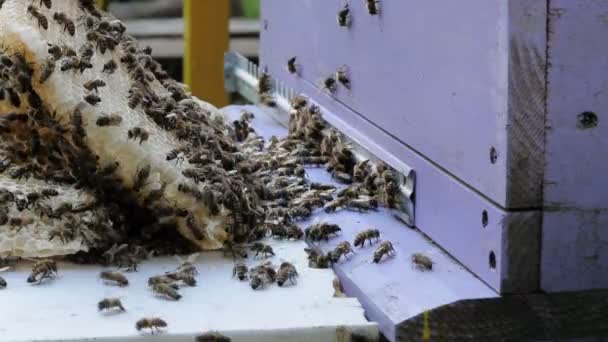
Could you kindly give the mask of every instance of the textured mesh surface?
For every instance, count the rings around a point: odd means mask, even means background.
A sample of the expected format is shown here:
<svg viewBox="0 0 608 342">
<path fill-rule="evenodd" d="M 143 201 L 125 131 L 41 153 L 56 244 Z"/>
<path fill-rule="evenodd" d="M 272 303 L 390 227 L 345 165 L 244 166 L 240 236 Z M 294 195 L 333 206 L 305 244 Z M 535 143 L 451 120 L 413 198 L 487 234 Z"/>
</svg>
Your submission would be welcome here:
<svg viewBox="0 0 608 342">
<path fill-rule="evenodd" d="M 6 50 L 23 53 L 35 71 L 34 88 L 46 104 L 54 111 L 63 122 L 69 122 L 74 109 L 81 105 L 87 137 L 86 142 L 91 150 L 98 155 L 100 164 L 118 161 L 121 166 L 116 172 L 126 188 L 132 186 L 137 169 L 149 164 L 152 172 L 145 190 L 137 194 L 140 201 L 153 189 L 158 189 L 163 182 L 167 185 L 163 200 L 193 213 L 198 225 L 204 228 L 206 237 L 198 240 L 186 226 L 184 218 L 179 218 L 178 228 L 183 235 L 205 249 L 219 248 L 226 238 L 224 230 L 227 219 L 223 216 L 211 217 L 206 207 L 189 196 L 185 196 L 176 189 L 179 183 L 189 183 L 182 174 L 183 169 L 191 167 L 187 161 L 178 165 L 166 161 L 165 157 L 168 152 L 180 146 L 176 138 L 170 133 L 161 129 L 139 109 L 133 110 L 128 105 L 128 95 L 131 84 L 130 75 L 120 62 L 121 53 L 119 48 L 102 54 L 97 50 L 92 59 L 93 68 L 81 73 L 77 71 L 60 72 L 59 67 L 43 85 L 39 84 L 40 68 L 48 57 L 49 44 L 72 47 L 76 52 L 86 41 L 84 23 L 85 12 L 80 9 L 77 0 L 54 0 L 51 11 L 42 6 L 38 10 L 49 20 L 48 31 L 40 28 L 37 21 L 26 11 L 30 4 L 38 5 L 37 1 L 27 1 L 7 0 L 0 11 L 0 43 Z M 108 86 L 99 89 L 99 95 L 102 100 L 96 107 L 83 103 L 84 97 L 89 93 L 83 86 L 87 81 L 102 79 Z M 52 19 L 55 12 L 62 12 L 76 21 L 76 35 L 72 37 L 57 23 Z M 100 115 L 119 113 L 124 120 L 119 127 L 98 127 L 95 122 Z M 149 140 L 141 144 L 127 139 L 127 131 L 134 127 L 142 127 L 150 133 Z M 103 65 L 111 59 L 115 60 L 119 66 L 113 75 L 102 73 Z M 1 234 L 2 246 L 16 248 L 19 243 L 13 237 L 10 243 Z M 168 93 L 158 81 L 153 81 L 152 86 L 159 95 Z M 199 101 L 213 116 L 220 115 L 211 105 Z M 61 246 L 73 250 L 80 248 L 75 240 L 74 247 Z M 39 229 L 39 234 L 44 234 L 44 229 Z M 0 107 L 0 111 L 7 109 Z"/>
</svg>

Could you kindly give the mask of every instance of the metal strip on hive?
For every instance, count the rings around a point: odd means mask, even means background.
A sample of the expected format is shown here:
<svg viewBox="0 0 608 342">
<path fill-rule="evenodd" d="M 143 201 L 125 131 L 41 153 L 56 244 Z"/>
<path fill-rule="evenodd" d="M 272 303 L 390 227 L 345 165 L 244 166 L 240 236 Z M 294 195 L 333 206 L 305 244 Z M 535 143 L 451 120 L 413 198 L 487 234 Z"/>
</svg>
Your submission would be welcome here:
<svg viewBox="0 0 608 342">
<path fill-rule="evenodd" d="M 408 165 L 390 155 L 381 152 L 382 148 L 370 139 L 359 133 L 346 124 L 333 120 L 329 122 L 326 117 L 326 122 L 342 133 L 344 137 L 353 147 L 353 154 L 358 161 L 368 160 L 375 161 L 381 160 L 393 168 L 399 175 L 398 184 L 400 184 L 401 200 L 398 208 L 393 213 L 409 226 L 414 227 L 415 207 L 414 197 L 416 178 L 415 170 Z M 238 53 L 230 52 L 225 55 L 225 83 L 227 91 L 238 93 L 253 103 L 258 103 L 258 95 L 257 90 L 260 73 L 259 67 Z M 289 118 L 288 114 L 291 110 L 290 102 L 298 93 L 278 79 L 273 79 L 274 96 L 277 103 L 277 109 L 266 107 L 269 114 L 283 125 L 287 126 Z M 318 105 L 312 98 L 308 96 L 308 100 Z M 320 106 L 322 113 L 327 113 L 326 109 Z"/>
</svg>

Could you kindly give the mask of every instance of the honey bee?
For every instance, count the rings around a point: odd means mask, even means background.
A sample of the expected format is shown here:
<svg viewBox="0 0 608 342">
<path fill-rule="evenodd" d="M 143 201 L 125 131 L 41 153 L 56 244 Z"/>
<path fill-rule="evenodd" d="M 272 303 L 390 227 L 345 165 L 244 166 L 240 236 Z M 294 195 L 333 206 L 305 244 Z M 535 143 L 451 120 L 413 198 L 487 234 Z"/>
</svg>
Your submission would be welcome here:
<svg viewBox="0 0 608 342">
<path fill-rule="evenodd" d="M 266 94 L 272 92 L 273 89 L 271 77 L 267 72 L 263 72 L 260 76 L 258 84 L 258 93 L 259 95 Z"/>
<path fill-rule="evenodd" d="M 154 276 L 149 278 L 148 281 L 148 286 L 153 286 L 157 284 L 164 284 L 168 285 L 174 289 L 177 290 L 179 289 L 179 286 L 177 285 L 175 280 L 170 278 L 165 275 L 160 275 L 158 276 Z"/>
<path fill-rule="evenodd" d="M 353 177 L 355 181 L 359 182 L 363 182 L 371 173 L 371 167 L 369 164 L 370 161 L 367 159 L 355 164 L 355 165 L 353 169 Z"/>
<path fill-rule="evenodd" d="M 277 285 L 282 287 L 288 281 L 295 285 L 297 279 L 298 275 L 297 271 L 294 265 L 288 262 L 283 262 L 279 267 L 276 278 Z"/>
<path fill-rule="evenodd" d="M 337 82 L 333 75 L 328 77 L 323 80 L 323 90 L 327 90 L 332 93 L 335 93 L 337 90 Z"/>
<path fill-rule="evenodd" d="M 286 235 L 287 239 L 289 239 L 300 240 L 304 235 L 304 233 L 302 229 L 295 225 L 291 225 L 286 228 Z"/>
<path fill-rule="evenodd" d="M 107 310 L 108 310 L 116 308 L 121 311 L 126 311 L 122 304 L 120 299 L 118 298 L 105 298 L 98 303 L 98 311 Z"/>
<path fill-rule="evenodd" d="M 287 64 L 287 68 L 288 72 L 292 74 L 296 74 L 298 71 L 297 57 L 295 56 L 290 58 L 289 57 Z"/>
<path fill-rule="evenodd" d="M 47 52 L 49 53 L 54 60 L 58 61 L 63 56 L 64 52 L 64 51 L 61 47 L 57 45 L 49 44 L 49 48 Z"/>
<path fill-rule="evenodd" d="M 95 106 L 102 101 L 100 97 L 94 94 L 89 94 L 85 96 L 84 100 L 88 103 L 93 106 Z"/>
<path fill-rule="evenodd" d="M 152 286 L 152 291 L 157 295 L 175 300 L 179 300 L 182 296 L 178 293 L 176 289 L 170 285 L 165 283 L 157 283 Z"/>
<path fill-rule="evenodd" d="M 213 332 L 207 332 L 200 335 L 196 336 L 195 341 L 198 342 L 231 342 L 231 338 L 228 337 L 223 335 L 218 332 L 217 332 L 211 331 Z"/>
<path fill-rule="evenodd" d="M 63 72 L 71 70 L 77 70 L 80 66 L 80 61 L 78 57 L 74 56 L 70 56 L 70 57 L 65 58 L 62 60 L 60 70 Z"/>
<path fill-rule="evenodd" d="M 74 36 L 76 31 L 76 27 L 74 23 L 65 13 L 59 12 L 55 12 L 53 18 L 57 23 L 64 26 L 63 32 L 68 31 L 68 33 L 72 36 Z"/>
<path fill-rule="evenodd" d="M 56 61 L 52 58 L 48 58 L 42 66 L 41 68 L 40 75 L 40 81 L 39 79 L 40 85 L 44 83 L 48 80 L 55 70 L 56 66 Z"/>
<path fill-rule="evenodd" d="M 271 273 L 266 269 L 257 271 L 251 272 L 250 278 L 250 285 L 253 290 L 261 289 L 267 287 L 275 281 L 276 273 L 273 268 Z"/>
<path fill-rule="evenodd" d="M 342 229 L 336 224 L 331 224 L 323 222 L 319 222 L 321 223 L 316 223 L 309 227 L 304 230 L 306 238 L 312 241 L 317 242 L 323 240 L 329 241 L 329 237 L 332 235 L 337 235 Z"/>
<path fill-rule="evenodd" d="M 138 331 L 140 331 L 143 329 L 150 329 L 153 335 L 155 331 L 160 331 L 160 329 L 168 326 L 167 322 L 160 318 L 143 318 L 137 321 L 135 326 Z"/>
<path fill-rule="evenodd" d="M 34 220 L 31 218 L 11 217 L 8 222 L 8 224 L 12 227 L 17 227 L 16 230 L 18 232 L 24 227 L 34 223 Z"/>
<path fill-rule="evenodd" d="M 28 283 L 35 283 L 40 284 L 43 280 L 48 279 L 52 279 L 56 277 L 57 271 L 57 265 L 55 261 L 48 259 L 44 259 L 38 261 L 34 264 L 31 272 L 27 280 Z M 37 279 L 38 275 L 40 277 Z"/>
<path fill-rule="evenodd" d="M 348 74 L 348 70 L 346 66 L 342 66 L 337 69 L 336 74 L 336 78 L 340 84 L 342 84 L 345 88 L 350 89 L 351 87 L 351 83 L 350 78 Z"/>
<path fill-rule="evenodd" d="M 45 30 L 49 29 L 48 28 L 48 20 L 35 6 L 31 5 L 29 5 L 27 9 L 27 11 L 30 15 L 30 16 L 35 18 L 38 22 L 39 27 L 41 27 Z"/>
<path fill-rule="evenodd" d="M 390 256 L 394 256 L 396 252 L 395 251 L 391 242 L 387 241 L 383 241 L 378 247 L 375 251 L 373 257 L 373 262 L 378 264 L 384 255 Z"/>
<path fill-rule="evenodd" d="M 49 188 L 45 189 L 44 188 L 41 192 L 41 196 L 44 198 L 54 197 L 59 195 L 59 193 L 57 190 Z"/>
<path fill-rule="evenodd" d="M 411 255 L 411 260 L 414 265 L 418 270 L 425 271 L 431 271 L 434 263 L 431 258 L 421 253 L 415 253 Z"/>
<path fill-rule="evenodd" d="M 312 212 L 312 211 L 304 206 L 298 206 L 290 208 L 289 207 L 287 215 L 292 219 L 295 220 L 306 218 L 311 216 Z"/>
<path fill-rule="evenodd" d="M 352 199 L 348 201 L 348 207 L 354 210 L 363 211 L 375 210 L 378 206 L 378 201 L 374 198 L 364 198 L 360 199 Z"/>
<path fill-rule="evenodd" d="M 380 233 L 378 229 L 368 229 L 363 231 L 362 231 L 357 234 L 354 241 L 354 246 L 357 247 L 363 247 L 365 243 L 365 241 L 369 240 L 371 246 L 372 242 L 372 238 L 378 241 L 380 237 Z"/>
<path fill-rule="evenodd" d="M 122 273 L 109 271 L 102 271 L 100 274 L 100 278 L 105 281 L 115 283 L 121 287 L 128 286 L 129 282 L 128 280 Z"/>
<path fill-rule="evenodd" d="M 146 184 L 146 182 L 150 175 L 151 171 L 151 167 L 149 164 L 137 169 L 134 179 L 132 190 L 137 192 L 138 191 L 143 188 Z"/>
<path fill-rule="evenodd" d="M 91 80 L 84 84 L 84 88 L 89 91 L 93 91 L 93 89 L 96 93 L 98 92 L 98 88 L 107 86 L 106 85 L 106 83 L 102 80 Z"/>
<path fill-rule="evenodd" d="M 185 160 L 185 153 L 187 153 L 188 149 L 186 148 L 177 148 L 172 150 L 167 153 L 166 158 L 167 162 L 168 161 L 176 160 L 176 164 Z"/>
<path fill-rule="evenodd" d="M 122 117 L 120 115 L 116 114 L 111 114 L 109 115 L 103 115 L 99 117 L 96 121 L 97 126 L 103 127 L 110 126 L 118 126 L 120 125 L 122 121 Z"/>
<path fill-rule="evenodd" d="M 345 172 L 339 171 L 333 171 L 332 174 L 333 178 L 337 180 L 342 183 L 348 184 L 352 183 L 352 179 L 351 175 Z"/>
<path fill-rule="evenodd" d="M 179 271 L 169 272 L 165 273 L 165 276 L 175 281 L 181 281 L 185 284 L 192 287 L 197 285 L 196 284 L 196 280 L 192 274 L 186 271 L 181 271 L 177 270 Z"/>
<path fill-rule="evenodd" d="M 330 252 L 330 257 L 333 263 L 337 263 L 342 255 L 346 258 L 348 259 L 348 255 L 351 253 L 354 253 L 350 243 L 347 241 L 343 241 L 338 244 L 334 249 L 334 250 Z"/>
<path fill-rule="evenodd" d="M 248 276 L 248 267 L 246 263 L 242 262 L 239 262 L 234 265 L 233 270 L 233 277 L 236 277 L 241 281 L 247 280 Z"/>
<path fill-rule="evenodd" d="M 329 184 L 325 184 L 316 182 L 312 182 L 310 185 L 310 189 L 315 190 L 327 191 L 328 190 L 334 190 L 337 188 L 333 185 Z"/>
<path fill-rule="evenodd" d="M 129 94 L 128 102 L 128 106 L 132 109 L 134 109 L 139 105 L 141 104 L 143 100 L 143 96 L 141 93 L 137 92 L 132 92 L 134 93 Z"/>
<path fill-rule="evenodd" d="M 139 138 L 139 143 L 141 146 L 141 144 L 149 139 L 149 135 L 148 131 L 143 128 L 139 127 L 134 127 L 127 132 L 128 134 L 128 139 L 131 140 L 135 140 Z"/>
<path fill-rule="evenodd" d="M 317 247 L 308 247 L 304 249 L 304 250 L 308 257 L 309 267 L 314 268 L 319 268 L 324 269 L 329 267 L 332 263 L 330 256 L 324 253 Z"/>
<path fill-rule="evenodd" d="M 367 6 L 368 11 L 370 15 L 378 15 L 380 11 L 378 4 L 381 2 L 378 0 L 366 0 Z"/>
<path fill-rule="evenodd" d="M 106 63 L 103 66 L 102 72 L 105 73 L 109 74 L 113 74 L 116 70 L 118 66 L 116 62 L 113 60 L 111 60 Z"/>
<path fill-rule="evenodd" d="M 255 252 L 254 258 L 261 254 L 264 257 L 268 257 L 269 255 L 274 256 L 275 254 L 271 246 L 265 244 L 260 242 L 256 242 L 252 245 L 251 250 Z"/>
<path fill-rule="evenodd" d="M 351 22 L 351 18 L 349 5 L 345 4 L 343 8 L 338 12 L 337 19 L 338 23 L 340 27 L 349 27 Z"/>
<path fill-rule="evenodd" d="M 5 289 L 7 286 L 7 282 L 4 278 L 0 276 L 0 289 Z"/>
<path fill-rule="evenodd" d="M 238 257 L 243 258 L 247 258 L 247 252 L 243 246 L 237 245 L 235 245 L 232 241 L 226 240 L 223 245 L 223 252 L 224 256 L 230 255 L 235 259 Z"/>
</svg>

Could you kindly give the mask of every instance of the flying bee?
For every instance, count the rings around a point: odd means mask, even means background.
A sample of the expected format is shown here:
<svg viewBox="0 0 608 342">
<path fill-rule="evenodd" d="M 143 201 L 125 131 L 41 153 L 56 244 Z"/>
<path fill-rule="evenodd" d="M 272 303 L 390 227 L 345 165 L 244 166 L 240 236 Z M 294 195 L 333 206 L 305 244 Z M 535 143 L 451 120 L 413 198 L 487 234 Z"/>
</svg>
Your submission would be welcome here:
<svg viewBox="0 0 608 342">
<path fill-rule="evenodd" d="M 127 286 L 128 286 L 129 282 L 127 278 L 121 273 L 120 272 L 102 271 L 100 274 L 100 278 L 105 281 L 110 282 L 112 282 L 122 287 Z"/>
<path fill-rule="evenodd" d="M 326 78 L 322 81 L 322 86 L 323 84 L 322 90 L 327 90 L 332 93 L 335 93 L 337 90 L 337 82 L 333 75 Z"/>
<path fill-rule="evenodd" d="M 380 237 L 380 233 L 378 229 L 368 229 L 363 231 L 362 231 L 357 234 L 354 241 L 354 246 L 357 247 L 363 247 L 365 243 L 365 241 L 369 240 L 371 246 L 372 242 L 372 238 L 378 241 Z"/>
<path fill-rule="evenodd" d="M 431 271 L 434 263 L 431 258 L 421 253 L 414 253 L 416 254 L 412 254 L 411 259 L 412 262 L 417 269 L 423 271 Z"/>
<path fill-rule="evenodd" d="M 294 265 L 288 262 L 283 262 L 280 266 L 276 276 L 277 286 L 281 286 L 285 285 L 288 280 L 293 284 L 295 284 L 298 273 Z"/>
<path fill-rule="evenodd" d="M 89 94 L 85 96 L 84 100 L 88 103 L 93 106 L 95 106 L 102 101 L 100 97 L 95 94 Z"/>
<path fill-rule="evenodd" d="M 155 331 L 160 331 L 160 328 L 163 328 L 168 326 L 167 322 L 160 318 L 143 318 L 137 321 L 135 326 L 138 331 L 140 331 L 143 329 L 150 329 L 151 331 L 153 335 Z"/>
<path fill-rule="evenodd" d="M 256 242 L 252 245 L 251 250 L 255 252 L 254 258 L 261 254 L 263 257 L 267 257 L 270 255 L 274 256 L 275 254 L 271 246 L 260 242 Z"/>
<path fill-rule="evenodd" d="M 35 283 L 40 284 L 43 280 L 48 279 L 52 279 L 56 276 L 57 272 L 57 265 L 55 261 L 48 259 L 44 259 L 38 261 L 34 264 L 31 272 L 27 280 L 28 283 Z M 37 279 L 38 275 L 40 277 Z"/>
<path fill-rule="evenodd" d="M 56 22 L 64 27 L 63 32 L 67 31 L 71 36 L 74 36 L 76 31 L 76 27 L 74 23 L 65 13 L 61 12 L 55 12 L 53 18 Z"/>
<path fill-rule="evenodd" d="M 287 62 L 287 68 L 288 72 L 292 74 L 296 74 L 298 71 L 297 57 L 295 56 L 290 58 L 289 58 Z"/>
<path fill-rule="evenodd" d="M 366 0 L 367 6 L 368 11 L 370 15 L 378 15 L 380 11 L 379 6 L 379 0 Z"/>
<path fill-rule="evenodd" d="M 157 283 L 152 286 L 152 291 L 157 295 L 175 300 L 179 300 L 182 297 L 177 291 L 174 287 L 165 283 Z"/>
<path fill-rule="evenodd" d="M 149 164 L 137 169 L 134 179 L 132 190 L 137 192 L 138 191 L 143 188 L 146 184 L 146 182 L 149 177 L 151 173 L 151 167 Z"/>
<path fill-rule="evenodd" d="M 248 267 L 246 263 L 242 262 L 238 262 L 237 264 L 236 262 L 233 268 L 233 277 L 236 277 L 241 281 L 247 280 L 248 276 Z"/>
<path fill-rule="evenodd" d="M 40 0 L 40 2 L 39 6 L 42 6 L 43 4 L 48 8 L 46 9 L 51 9 L 52 7 L 52 0 Z"/>
<path fill-rule="evenodd" d="M 40 81 L 39 79 L 40 84 L 42 84 L 46 82 L 50 77 L 53 73 L 55 71 L 56 65 L 55 59 L 51 58 L 48 58 L 42 66 L 41 68 L 40 75 Z"/>
<path fill-rule="evenodd" d="M 346 258 L 348 259 L 348 255 L 354 252 L 352 248 L 350 243 L 347 241 L 343 241 L 338 244 L 331 253 L 331 258 L 333 263 L 337 263 L 342 255 Z"/>
<path fill-rule="evenodd" d="M 45 30 L 49 29 L 48 28 L 48 20 L 35 6 L 31 5 L 29 5 L 27 9 L 27 11 L 30 15 L 30 16 L 35 18 L 38 22 L 39 27 L 41 27 Z"/>
<path fill-rule="evenodd" d="M 212 332 L 207 332 L 200 335 L 196 336 L 195 341 L 198 342 L 231 342 L 231 338 L 228 337 L 219 333 L 220 332 L 210 331 Z"/>
<path fill-rule="evenodd" d="M 106 83 L 102 80 L 91 80 L 84 84 L 84 88 L 89 91 L 93 91 L 93 89 L 96 93 L 98 92 L 98 88 L 107 86 L 106 85 Z"/>
<path fill-rule="evenodd" d="M 118 126 L 120 125 L 122 121 L 122 117 L 120 115 L 116 114 L 111 114 L 109 115 L 103 115 L 98 118 L 96 122 L 97 126 L 103 127 L 110 126 Z"/>
<path fill-rule="evenodd" d="M 141 144 L 149 139 L 149 133 L 143 128 L 139 127 L 135 127 L 129 130 L 128 131 L 128 140 L 135 140 L 139 138 L 139 143 L 141 146 Z"/>
<path fill-rule="evenodd" d="M 375 263 L 379 263 L 383 256 L 387 255 L 388 256 L 394 256 L 396 253 L 391 242 L 389 241 L 383 241 L 378 247 L 375 251 L 373 255 L 373 262 Z"/>
<path fill-rule="evenodd" d="M 336 74 L 336 80 L 346 88 L 349 89 L 351 88 L 351 83 L 350 78 L 348 74 L 348 70 L 346 66 L 341 66 L 337 69 Z"/>
<path fill-rule="evenodd" d="M 116 62 L 113 60 L 111 60 L 106 63 L 103 66 L 102 72 L 104 73 L 113 74 L 116 70 L 118 66 Z"/>
<path fill-rule="evenodd" d="M 121 311 L 126 311 L 121 302 L 119 298 L 105 298 L 98 303 L 98 311 L 107 310 L 113 309 L 116 308 Z"/>
<path fill-rule="evenodd" d="M 343 8 L 338 12 L 337 19 L 338 23 L 340 27 L 349 27 L 351 22 L 351 18 L 349 5 L 345 4 Z"/>
</svg>

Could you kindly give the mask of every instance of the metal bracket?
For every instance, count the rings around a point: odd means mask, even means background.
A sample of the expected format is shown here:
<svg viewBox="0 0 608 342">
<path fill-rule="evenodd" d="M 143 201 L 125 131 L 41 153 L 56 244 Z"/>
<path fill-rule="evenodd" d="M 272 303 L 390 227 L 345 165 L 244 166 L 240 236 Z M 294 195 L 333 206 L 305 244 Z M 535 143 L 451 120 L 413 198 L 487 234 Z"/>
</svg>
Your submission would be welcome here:
<svg viewBox="0 0 608 342">
<path fill-rule="evenodd" d="M 344 132 L 348 125 L 338 125 L 325 121 L 342 133 L 347 141 L 353 146 L 353 154 L 359 162 L 368 159 L 372 161 L 382 161 L 393 168 L 399 176 L 398 182 L 400 186 L 401 200 L 398 207 L 394 211 L 395 216 L 412 228 L 415 223 L 415 183 L 416 178 L 415 170 L 396 158 L 388 156 L 384 153 L 373 153 L 378 152 L 382 149 L 365 137 L 355 132 Z M 227 91 L 239 94 L 252 103 L 258 103 L 257 85 L 260 74 L 259 67 L 238 53 L 228 52 L 225 56 L 225 86 Z M 287 126 L 291 109 L 290 102 L 298 93 L 278 80 L 273 78 L 274 97 L 277 103 L 277 109 L 266 107 L 268 114 L 283 125 Z M 327 111 L 320 105 L 321 112 L 326 115 Z M 314 103 L 314 99 L 308 96 L 309 100 Z M 380 160 L 380 156 L 386 157 Z"/>
</svg>

